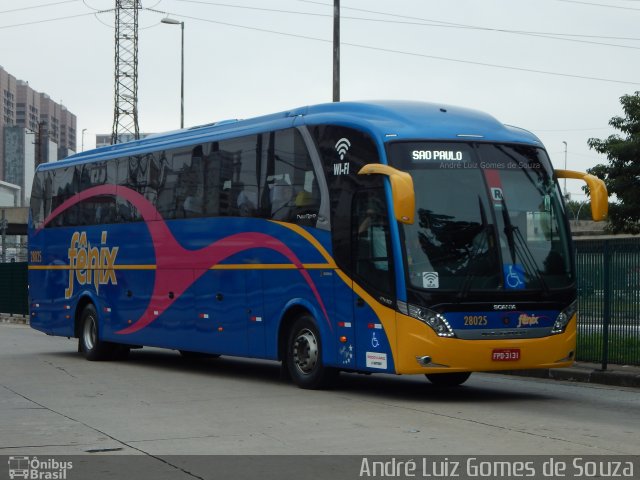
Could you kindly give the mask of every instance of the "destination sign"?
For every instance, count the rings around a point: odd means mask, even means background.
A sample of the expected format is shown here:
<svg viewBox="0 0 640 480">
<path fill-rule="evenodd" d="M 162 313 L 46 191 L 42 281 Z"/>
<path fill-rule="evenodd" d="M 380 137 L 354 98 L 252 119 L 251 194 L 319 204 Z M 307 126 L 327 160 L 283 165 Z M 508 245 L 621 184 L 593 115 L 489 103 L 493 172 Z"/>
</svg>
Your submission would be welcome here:
<svg viewBox="0 0 640 480">
<path fill-rule="evenodd" d="M 463 151 L 447 150 L 412 150 L 412 160 L 423 160 L 446 161 L 463 161 Z"/>
</svg>

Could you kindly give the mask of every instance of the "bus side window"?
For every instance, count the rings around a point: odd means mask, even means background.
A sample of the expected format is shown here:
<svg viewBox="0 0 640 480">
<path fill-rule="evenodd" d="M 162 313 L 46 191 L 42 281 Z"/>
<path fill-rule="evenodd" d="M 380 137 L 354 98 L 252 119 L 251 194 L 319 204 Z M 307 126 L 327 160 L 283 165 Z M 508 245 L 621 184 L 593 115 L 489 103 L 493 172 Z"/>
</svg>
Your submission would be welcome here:
<svg viewBox="0 0 640 480">
<path fill-rule="evenodd" d="M 116 178 L 118 187 L 122 187 L 138 191 L 137 184 L 137 176 L 136 172 L 140 167 L 138 158 L 134 157 L 122 157 L 117 160 L 117 174 Z M 121 196 L 117 196 L 116 200 L 117 218 L 117 222 L 133 222 L 140 221 L 142 218 L 134 205 L 130 203 Z"/>
<path fill-rule="evenodd" d="M 393 290 L 388 214 L 383 189 L 370 189 L 357 192 L 354 197 L 352 208 L 353 261 L 355 262 L 354 269 L 359 281 L 372 287 L 380 293 L 391 294 Z"/>
<path fill-rule="evenodd" d="M 113 223 L 117 221 L 116 214 L 116 199 L 114 195 L 101 195 L 99 196 L 94 196 L 85 199 L 78 204 L 78 225 L 88 225 Z M 80 183 L 80 192 L 90 188 L 102 185 L 115 183 L 116 172 L 117 168 L 114 162 L 97 162 L 83 165 Z"/>
<path fill-rule="evenodd" d="M 269 202 L 269 208 L 265 209 L 267 218 L 315 227 L 320 206 L 320 193 L 318 183 L 309 153 L 299 132 L 293 128 L 275 132 L 271 135 L 267 161 L 267 183 L 269 194 L 265 200 Z"/>
<path fill-rule="evenodd" d="M 253 135 L 219 142 L 220 156 L 223 162 L 231 162 L 232 168 L 232 179 L 224 181 L 223 190 L 228 195 L 229 205 L 227 215 L 238 216 L 255 216 L 258 205 L 258 190 L 257 157 L 260 153 L 258 135 Z"/>
<path fill-rule="evenodd" d="M 52 173 L 53 182 L 52 189 L 52 211 L 64 204 L 67 200 L 71 199 L 79 189 L 82 165 L 78 165 L 54 170 Z M 78 204 L 66 209 L 55 217 L 52 221 L 51 226 L 75 226 L 79 224 L 79 220 L 78 215 L 80 210 Z"/>
<path fill-rule="evenodd" d="M 230 215 L 229 210 L 231 201 L 230 197 L 231 181 L 233 172 L 232 161 L 220 151 L 220 147 L 219 142 L 215 142 L 206 146 L 210 153 L 204 156 L 203 161 L 202 173 L 203 179 L 203 215 L 211 217 L 224 216 Z"/>
<path fill-rule="evenodd" d="M 164 169 L 163 179 L 158 189 L 156 204 L 157 209 L 162 218 L 166 220 L 181 218 L 199 217 L 203 215 L 203 190 L 204 182 L 202 168 L 203 149 L 201 145 L 182 149 L 177 149 L 164 152 Z"/>
<path fill-rule="evenodd" d="M 44 197 L 45 193 L 44 188 L 45 175 L 44 172 L 37 172 L 34 177 L 31 196 L 31 218 L 33 227 L 37 229 L 41 227 L 44 220 L 44 211 L 45 201 Z"/>
</svg>

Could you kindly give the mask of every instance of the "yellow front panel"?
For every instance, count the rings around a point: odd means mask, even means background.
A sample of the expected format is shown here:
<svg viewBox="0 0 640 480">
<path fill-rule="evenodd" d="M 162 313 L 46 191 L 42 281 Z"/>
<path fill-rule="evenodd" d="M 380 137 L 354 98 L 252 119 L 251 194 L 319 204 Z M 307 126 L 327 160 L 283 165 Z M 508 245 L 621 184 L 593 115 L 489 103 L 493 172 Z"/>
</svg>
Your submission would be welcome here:
<svg viewBox="0 0 640 480">
<path fill-rule="evenodd" d="M 572 365 L 575 356 L 576 340 L 576 316 L 573 317 L 564 333 L 543 338 L 523 339 L 471 340 L 438 337 L 431 328 L 416 319 L 397 313 L 396 329 L 397 337 L 397 346 L 394 359 L 397 373 L 402 374 L 437 373 L 460 371 L 485 371 L 564 367 Z M 510 348 L 520 348 L 520 359 L 516 361 L 492 361 L 492 349 L 507 349 Z M 430 356 L 433 364 L 443 365 L 443 367 L 423 367 L 418 364 L 416 357 Z"/>
</svg>

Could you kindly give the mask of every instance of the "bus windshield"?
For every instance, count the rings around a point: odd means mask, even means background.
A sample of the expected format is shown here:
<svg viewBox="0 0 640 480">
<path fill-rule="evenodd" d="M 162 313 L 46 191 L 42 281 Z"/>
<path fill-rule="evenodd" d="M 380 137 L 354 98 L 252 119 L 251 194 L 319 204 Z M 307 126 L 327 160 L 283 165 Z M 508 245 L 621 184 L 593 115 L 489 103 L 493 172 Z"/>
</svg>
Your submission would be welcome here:
<svg viewBox="0 0 640 480">
<path fill-rule="evenodd" d="M 559 188 L 553 179 L 550 163 L 544 151 L 531 146 L 477 143 L 400 142 L 389 145 L 390 164 L 410 173 L 414 182 L 416 201 L 416 219 L 413 225 L 402 225 L 409 285 L 414 288 L 435 291 L 453 290 L 464 294 L 472 290 L 547 290 L 568 287 L 574 282 L 568 234 L 564 221 L 564 209 Z"/>
</svg>

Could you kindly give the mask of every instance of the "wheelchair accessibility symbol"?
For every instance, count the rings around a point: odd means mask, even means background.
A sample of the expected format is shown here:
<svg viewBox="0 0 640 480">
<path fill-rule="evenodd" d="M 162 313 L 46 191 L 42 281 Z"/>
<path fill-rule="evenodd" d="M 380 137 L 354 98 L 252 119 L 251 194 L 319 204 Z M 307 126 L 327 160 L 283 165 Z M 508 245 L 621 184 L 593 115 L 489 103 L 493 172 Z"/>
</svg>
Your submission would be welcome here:
<svg viewBox="0 0 640 480">
<path fill-rule="evenodd" d="M 379 342 L 376 336 L 375 332 L 373 332 L 372 335 L 371 344 L 373 348 L 377 348 L 379 346 Z"/>
<path fill-rule="evenodd" d="M 505 284 L 505 289 L 525 289 L 525 282 L 524 269 L 522 265 L 518 264 L 510 264 L 503 267 Z"/>
</svg>

